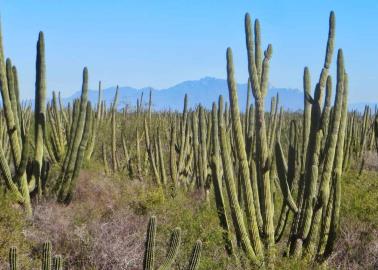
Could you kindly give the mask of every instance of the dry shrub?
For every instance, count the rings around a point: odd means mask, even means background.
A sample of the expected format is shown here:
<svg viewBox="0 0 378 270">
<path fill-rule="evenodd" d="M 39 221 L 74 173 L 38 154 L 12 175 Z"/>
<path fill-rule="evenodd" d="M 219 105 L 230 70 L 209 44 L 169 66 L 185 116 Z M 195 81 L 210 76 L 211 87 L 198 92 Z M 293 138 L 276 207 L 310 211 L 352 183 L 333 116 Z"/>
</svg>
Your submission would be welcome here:
<svg viewBox="0 0 378 270">
<path fill-rule="evenodd" d="M 364 169 L 374 171 L 378 171 L 378 156 L 376 151 L 369 151 L 365 153 L 364 157 L 365 161 L 364 165 Z"/>
<path fill-rule="evenodd" d="M 352 270 L 357 269 L 378 269 L 378 229 L 370 224 L 358 222 L 346 222 L 342 227 L 339 234 L 338 240 L 334 249 L 334 252 L 329 260 L 330 265 L 338 269 L 348 269 Z"/>
<path fill-rule="evenodd" d="M 92 248 L 91 253 L 89 258 L 92 264 L 96 266 L 96 269 L 141 269 L 144 249 L 144 237 L 146 225 L 144 218 L 132 215 L 126 211 L 117 211 L 108 221 L 100 224 L 90 224 L 90 230 L 94 236 L 91 248 Z"/>
<path fill-rule="evenodd" d="M 119 205 L 121 193 L 117 183 L 109 180 L 97 179 L 93 175 L 83 172 L 80 177 L 76 191 L 75 198 L 68 207 L 50 200 L 35 207 L 32 225 L 27 227 L 24 232 L 26 239 L 36 244 L 37 248 L 33 254 L 34 259 L 40 255 L 40 244 L 47 240 L 52 242 L 54 253 L 63 255 L 65 259 L 65 264 L 68 269 L 83 269 L 91 266 L 97 269 L 139 269 L 142 264 L 144 237 L 146 225 L 146 218 L 136 215 L 126 206 Z"/>
</svg>

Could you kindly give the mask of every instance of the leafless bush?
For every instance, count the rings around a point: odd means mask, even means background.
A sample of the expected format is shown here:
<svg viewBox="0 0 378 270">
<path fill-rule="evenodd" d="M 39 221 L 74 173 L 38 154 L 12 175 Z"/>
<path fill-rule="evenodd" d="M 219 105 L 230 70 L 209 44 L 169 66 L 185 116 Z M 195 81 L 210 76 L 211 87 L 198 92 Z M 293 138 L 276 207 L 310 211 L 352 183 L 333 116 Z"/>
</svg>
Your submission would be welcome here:
<svg viewBox="0 0 378 270">
<path fill-rule="evenodd" d="M 338 269 L 348 269 L 352 270 L 357 269 L 378 269 L 378 230 L 373 225 L 362 223 L 349 222 L 344 224 L 341 229 L 339 237 L 332 256 L 329 261 L 330 265 Z"/>
<path fill-rule="evenodd" d="M 111 269 L 140 269 L 142 265 L 144 236 L 146 226 L 144 220 L 140 217 L 134 216 L 124 211 L 118 211 L 106 222 L 99 224 L 90 224 L 90 232 L 94 235 L 89 258 L 92 264 L 96 266 L 96 269 L 110 270 Z"/>
<path fill-rule="evenodd" d="M 364 168 L 367 170 L 371 170 L 378 171 L 378 156 L 376 151 L 368 151 L 370 152 L 366 152 L 364 158 L 365 159 Z"/>
<path fill-rule="evenodd" d="M 49 201 L 36 206 L 31 224 L 24 231 L 25 237 L 32 242 L 38 244 L 48 240 L 52 242 L 54 253 L 62 254 L 65 259 L 65 264 L 68 269 L 83 269 L 89 267 L 106 270 L 111 269 L 137 269 L 142 266 L 143 247 L 146 224 L 145 218 L 134 214 L 126 205 L 119 205 L 120 192 L 116 184 L 109 181 L 93 181 L 91 175 L 83 174 L 80 179 L 74 201 L 68 206 Z M 34 254 L 36 258 L 39 253 L 38 246 Z"/>
</svg>

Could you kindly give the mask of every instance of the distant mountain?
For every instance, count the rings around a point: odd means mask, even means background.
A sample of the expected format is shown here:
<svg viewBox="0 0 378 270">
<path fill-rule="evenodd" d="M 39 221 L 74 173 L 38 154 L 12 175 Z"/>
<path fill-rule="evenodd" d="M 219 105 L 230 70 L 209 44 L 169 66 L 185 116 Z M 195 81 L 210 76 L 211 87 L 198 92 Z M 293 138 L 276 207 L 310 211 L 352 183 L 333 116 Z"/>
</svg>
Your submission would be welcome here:
<svg viewBox="0 0 378 270">
<path fill-rule="evenodd" d="M 185 81 L 174 86 L 164 89 L 158 89 L 148 88 L 138 89 L 130 87 L 120 87 L 119 92 L 119 109 L 127 105 L 136 108 L 137 99 L 143 94 L 143 103 L 147 106 L 150 89 L 152 92 L 152 96 L 153 110 L 174 110 L 181 111 L 183 107 L 183 101 L 185 93 L 187 93 L 190 107 L 201 104 L 207 108 L 211 108 L 213 102 L 218 100 L 219 95 L 223 95 L 226 101 L 228 101 L 228 88 L 226 80 L 209 77 L 206 77 L 199 80 Z M 270 110 L 270 101 L 272 97 L 279 93 L 280 104 L 287 110 L 295 111 L 303 108 L 303 92 L 297 89 L 291 89 L 270 87 L 266 99 L 266 109 Z M 245 109 L 247 94 L 247 84 L 238 84 L 238 89 L 239 105 L 242 111 Z M 116 87 L 103 89 L 102 99 L 106 101 L 107 105 L 111 103 L 115 95 Z M 97 104 L 98 91 L 90 90 L 88 94 L 88 97 L 92 104 Z M 74 99 L 80 97 L 80 90 L 73 95 L 67 98 L 63 99 L 64 103 L 70 102 Z"/>
<path fill-rule="evenodd" d="M 197 80 L 185 81 L 169 88 L 161 89 L 156 89 L 147 87 L 140 89 L 129 87 L 120 87 L 119 92 L 119 109 L 123 108 L 126 104 L 130 107 L 135 108 L 138 99 L 143 94 L 143 104 L 147 106 L 150 89 L 152 91 L 153 111 L 165 110 L 182 111 L 185 92 L 188 94 L 189 102 L 189 107 L 194 107 L 199 104 L 201 104 L 210 110 L 213 102 L 218 100 L 219 95 L 223 95 L 226 101 L 228 101 L 228 89 L 227 80 L 207 77 Z M 286 110 L 295 111 L 303 109 L 303 92 L 297 89 L 281 88 L 271 87 L 270 85 L 265 103 L 266 110 L 270 110 L 270 102 L 272 97 L 279 94 L 280 105 L 284 107 Z M 247 84 L 237 84 L 238 90 L 239 105 L 241 110 L 244 111 L 247 97 Z M 374 109 L 378 104 L 374 102 L 361 102 L 357 103 L 349 103 L 349 110 L 364 111 L 365 104 Z M 107 105 L 110 105 L 115 95 L 116 87 L 103 89 L 102 99 L 105 100 Z M 92 104 L 97 104 L 98 90 L 89 90 L 88 97 Z M 74 99 L 80 97 L 80 90 L 73 95 L 63 99 L 64 104 L 70 102 Z M 253 100 L 253 96 L 251 96 L 251 103 Z"/>
</svg>

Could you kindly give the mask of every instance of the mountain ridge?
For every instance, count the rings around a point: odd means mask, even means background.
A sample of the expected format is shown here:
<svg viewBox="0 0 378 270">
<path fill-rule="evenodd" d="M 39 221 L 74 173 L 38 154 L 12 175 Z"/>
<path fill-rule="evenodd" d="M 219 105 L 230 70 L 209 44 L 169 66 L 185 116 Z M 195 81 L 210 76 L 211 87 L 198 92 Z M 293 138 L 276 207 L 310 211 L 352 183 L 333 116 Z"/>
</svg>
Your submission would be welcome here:
<svg viewBox="0 0 378 270">
<path fill-rule="evenodd" d="M 194 107 L 200 104 L 211 110 L 212 103 L 218 101 L 219 95 L 223 95 L 226 101 L 228 101 L 228 89 L 227 80 L 207 76 L 197 80 L 187 80 L 166 88 L 159 89 L 151 87 L 136 88 L 128 86 L 123 86 L 119 88 L 119 109 L 123 109 L 126 105 L 132 108 L 136 108 L 137 99 L 143 94 L 143 102 L 145 106 L 148 102 L 149 91 L 152 90 L 152 98 L 153 110 L 158 111 L 166 110 L 181 111 L 183 107 L 184 94 L 188 94 L 189 106 Z M 279 94 L 280 105 L 286 110 L 295 111 L 303 109 L 303 91 L 293 88 L 280 88 L 269 85 L 267 96 L 265 100 L 265 106 L 266 110 L 270 109 L 271 98 Z M 242 111 L 245 111 L 247 83 L 237 83 L 238 90 L 239 106 Z M 110 105 L 115 95 L 116 87 L 113 86 L 102 89 L 102 100 L 105 100 L 106 104 Z M 366 104 L 373 108 L 378 105 L 378 102 L 356 102 L 349 104 L 349 110 L 355 110 L 362 111 Z M 93 104 L 97 104 L 98 94 L 98 90 L 89 90 L 88 94 L 88 98 Z M 80 90 L 72 95 L 61 100 L 66 104 L 76 98 L 80 97 Z M 253 102 L 253 97 L 251 94 L 251 102 Z"/>
</svg>

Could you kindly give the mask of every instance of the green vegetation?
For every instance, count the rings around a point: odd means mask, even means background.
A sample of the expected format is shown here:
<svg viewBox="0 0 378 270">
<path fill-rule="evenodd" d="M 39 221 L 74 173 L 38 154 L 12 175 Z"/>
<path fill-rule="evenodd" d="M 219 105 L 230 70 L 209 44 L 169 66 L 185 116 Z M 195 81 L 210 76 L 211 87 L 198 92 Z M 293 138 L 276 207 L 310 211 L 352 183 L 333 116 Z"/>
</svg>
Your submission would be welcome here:
<svg viewBox="0 0 378 270">
<path fill-rule="evenodd" d="M 378 151 L 378 114 L 367 107 L 363 114 L 347 111 L 348 77 L 345 69 L 343 51 L 339 49 L 337 55 L 335 97 L 332 101 L 333 84 L 330 72 L 335 40 L 335 14 L 331 11 L 324 64 L 311 96 L 310 69 L 304 68 L 304 111 L 295 113 L 279 108 L 279 96 L 272 98 L 269 113 L 264 107 L 269 81 L 269 64 L 273 54 L 272 44 L 262 51 L 260 22 L 256 20 L 253 28 L 249 13 L 244 16 L 249 79 L 245 113 L 240 112 L 231 47 L 226 52 L 229 99 L 227 104 L 221 95 L 210 111 L 201 105 L 190 107 L 190 95 L 185 95 L 183 112 L 153 112 L 151 91 L 146 105 L 141 94 L 135 108 L 119 108 L 118 87 L 112 103 L 108 107 L 101 98 L 101 82 L 95 111 L 88 99 L 88 69 L 84 67 L 81 97 L 65 107 L 54 91 L 51 101 L 46 104 L 46 74 L 44 34 L 40 32 L 37 44 L 35 108 L 20 103 L 17 72 L 10 59 L 5 60 L 3 49 L 0 41 L 0 87 L 3 101 L 0 113 L 0 162 L 2 194 L 0 198 L 0 253 L 12 270 L 18 267 L 40 267 L 44 269 L 146 269 L 297 269 L 336 266 L 349 267 L 364 248 L 356 248 L 360 242 L 366 246 L 364 268 L 374 267 L 374 246 L 377 242 L 377 185 L 378 173 L 369 170 Z M 363 239 L 344 244 L 355 252 L 347 250 L 340 243 L 350 238 L 337 238 L 338 234 L 347 232 L 353 223 Z M 64 256 L 52 257 L 52 248 Z M 351 255 L 346 259 L 341 259 L 341 254 Z"/>
</svg>

